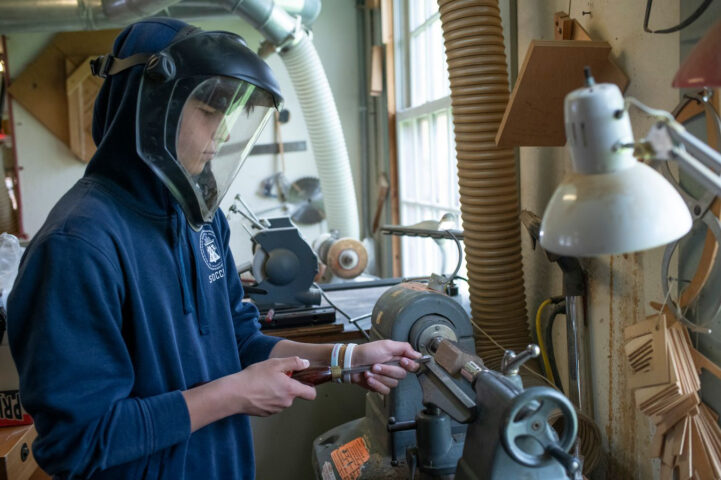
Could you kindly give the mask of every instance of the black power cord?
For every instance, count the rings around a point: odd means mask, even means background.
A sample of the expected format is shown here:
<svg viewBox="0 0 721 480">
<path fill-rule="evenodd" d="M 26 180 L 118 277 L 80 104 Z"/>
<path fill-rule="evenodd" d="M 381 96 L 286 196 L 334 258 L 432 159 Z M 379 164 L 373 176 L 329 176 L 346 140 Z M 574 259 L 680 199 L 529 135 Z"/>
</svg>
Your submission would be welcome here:
<svg viewBox="0 0 721 480">
<path fill-rule="evenodd" d="M 648 26 L 653 0 L 647 0 L 643 27 L 645 32 L 649 33 L 664 34 L 676 32 L 688 26 L 697 20 L 702 15 L 712 2 L 712 0 L 704 0 L 694 12 L 687 18 L 675 26 L 658 30 L 651 30 Z"/>
</svg>

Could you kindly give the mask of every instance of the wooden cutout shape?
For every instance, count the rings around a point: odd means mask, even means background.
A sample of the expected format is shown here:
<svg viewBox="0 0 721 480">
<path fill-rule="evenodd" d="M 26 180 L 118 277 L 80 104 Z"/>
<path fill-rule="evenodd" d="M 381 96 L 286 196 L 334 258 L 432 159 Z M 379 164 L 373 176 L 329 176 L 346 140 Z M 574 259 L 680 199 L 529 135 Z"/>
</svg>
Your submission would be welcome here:
<svg viewBox="0 0 721 480">
<path fill-rule="evenodd" d="M 566 143 L 563 112 L 565 95 L 585 84 L 584 67 L 589 65 L 597 83 L 615 83 L 624 92 L 629 82 L 627 76 L 608 58 L 612 47 L 606 42 L 562 40 L 558 41 L 533 40 L 528 50 L 502 119 L 496 138 L 496 144 L 500 147 L 523 146 L 562 146 Z"/>
<path fill-rule="evenodd" d="M 25 69 L 22 73 L 13 80 L 8 91 L 13 98 L 38 119 L 50 132 L 70 147 L 70 132 L 68 122 L 68 109 L 66 93 L 66 60 L 79 58 L 79 62 L 88 57 L 109 53 L 113 42 L 120 29 L 106 30 L 57 33 L 51 42 Z"/>
<path fill-rule="evenodd" d="M 708 455 L 717 478 L 721 477 L 721 429 L 718 424 L 718 416 L 707 405 L 702 403 L 700 407 L 700 413 L 699 417 L 703 420 L 706 432 L 707 450 Z"/>
<path fill-rule="evenodd" d="M 691 349 L 691 353 L 697 370 L 700 374 L 701 369 L 704 369 L 721 380 L 721 368 L 715 363 L 706 357 L 697 350 L 695 349 Z"/>
<path fill-rule="evenodd" d="M 679 478 L 687 480 L 692 479 L 694 473 L 692 460 L 693 456 L 693 440 L 695 427 L 692 417 L 689 417 L 686 434 L 684 441 L 684 447 L 682 455 L 677 461 L 679 468 Z"/>
<path fill-rule="evenodd" d="M 90 62 L 95 57 L 87 57 L 79 66 L 75 66 L 71 62 L 67 62 L 68 74 L 66 81 L 66 91 L 68 107 L 69 139 L 71 151 L 82 161 L 87 163 L 96 151 L 96 147 L 92 135 L 92 119 L 95 99 L 104 80 L 92 75 L 90 69 Z"/>
<path fill-rule="evenodd" d="M 628 386 L 633 389 L 663 384 L 674 383 L 670 372 L 667 348 L 667 341 L 666 314 L 655 314 L 624 329 L 624 336 L 627 341 L 624 348 L 631 367 L 631 372 L 628 378 Z"/>
<path fill-rule="evenodd" d="M 694 412 L 698 412 L 699 397 L 694 394 L 689 394 L 682 397 L 682 399 L 673 410 L 662 416 L 654 418 L 654 422 L 657 426 L 657 432 L 664 434 L 685 417 Z"/>
<path fill-rule="evenodd" d="M 719 478 L 719 467 L 718 460 L 713 449 L 712 441 L 705 418 L 701 415 L 697 415 L 693 417 L 696 424 L 696 431 L 693 462 L 695 471 L 700 474 L 700 478 Z"/>
</svg>

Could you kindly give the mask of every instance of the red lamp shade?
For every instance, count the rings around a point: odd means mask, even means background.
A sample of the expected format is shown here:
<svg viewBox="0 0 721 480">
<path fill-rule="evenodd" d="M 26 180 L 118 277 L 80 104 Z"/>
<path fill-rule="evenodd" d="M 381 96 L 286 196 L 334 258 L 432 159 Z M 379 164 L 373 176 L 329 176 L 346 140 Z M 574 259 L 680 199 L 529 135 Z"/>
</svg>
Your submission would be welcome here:
<svg viewBox="0 0 721 480">
<path fill-rule="evenodd" d="M 701 39 L 688 55 L 674 77 L 672 85 L 677 88 L 716 87 L 721 87 L 721 21 L 717 21 L 711 28 Z"/>
</svg>

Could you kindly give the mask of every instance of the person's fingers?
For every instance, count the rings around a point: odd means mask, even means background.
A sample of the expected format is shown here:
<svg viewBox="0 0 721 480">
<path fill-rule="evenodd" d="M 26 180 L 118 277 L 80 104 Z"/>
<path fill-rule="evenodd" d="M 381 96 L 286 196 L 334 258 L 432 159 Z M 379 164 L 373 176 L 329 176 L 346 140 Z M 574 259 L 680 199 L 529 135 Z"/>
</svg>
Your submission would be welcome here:
<svg viewBox="0 0 721 480">
<path fill-rule="evenodd" d="M 399 363 L 406 371 L 413 372 L 417 371 L 420 367 L 419 363 L 405 357 L 400 359 Z"/>
<path fill-rule="evenodd" d="M 397 379 L 401 379 L 406 377 L 407 373 L 405 369 L 400 367 L 389 365 L 377 364 L 372 367 L 372 372 L 376 374 L 385 376 Z"/>
<path fill-rule="evenodd" d="M 375 374 L 366 371 L 366 379 L 373 379 L 377 381 L 390 388 L 394 388 L 398 386 L 399 381 L 395 378 L 387 376 Z"/>
<path fill-rule="evenodd" d="M 375 377 L 371 376 L 366 378 L 366 383 L 370 389 L 382 394 L 387 394 L 390 392 L 390 388 L 375 378 Z"/>
<path fill-rule="evenodd" d="M 416 359 L 420 358 L 422 355 L 421 353 L 413 349 L 411 345 L 407 342 L 399 342 L 401 345 L 400 349 L 401 351 L 396 354 L 402 355 L 409 358 Z"/>
<path fill-rule="evenodd" d="M 297 371 L 305 369 L 309 366 L 309 361 L 305 359 L 302 359 L 296 356 L 292 357 L 288 357 L 284 358 L 276 359 L 278 365 L 282 371 Z"/>
<path fill-rule="evenodd" d="M 315 388 L 301 383 L 294 380 L 297 385 L 293 391 L 294 396 L 300 398 L 311 401 L 316 398 L 317 393 Z"/>
</svg>

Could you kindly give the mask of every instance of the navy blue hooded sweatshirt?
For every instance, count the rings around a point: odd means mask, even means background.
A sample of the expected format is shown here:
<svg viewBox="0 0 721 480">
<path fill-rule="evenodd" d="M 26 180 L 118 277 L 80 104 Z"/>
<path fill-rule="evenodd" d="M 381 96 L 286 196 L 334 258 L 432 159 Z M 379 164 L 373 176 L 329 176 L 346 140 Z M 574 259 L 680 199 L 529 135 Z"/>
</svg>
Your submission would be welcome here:
<svg viewBox="0 0 721 480">
<path fill-rule="evenodd" d="M 278 339 L 259 333 L 256 308 L 242 301 L 242 290 L 229 247 L 229 227 L 221 211 L 198 232 L 193 231 L 166 187 L 135 153 L 135 109 L 143 66 L 137 66 L 106 79 L 95 104 L 93 136 L 99 147 L 84 175 L 56 205 L 26 251 L 8 305 L 8 333 L 11 350 L 20 375 L 20 392 L 25 409 L 33 416 L 38 434 L 32 450 L 41 467 L 58 478 L 151 479 L 250 479 L 255 475 L 249 419 L 243 415 L 228 417 L 190 434 L 189 414 L 181 391 L 235 372 L 252 363 L 265 360 Z M 138 52 L 156 52 L 165 47 L 186 24 L 173 19 L 151 19 L 134 24 L 119 35 L 112 52 L 121 59 Z"/>
</svg>

